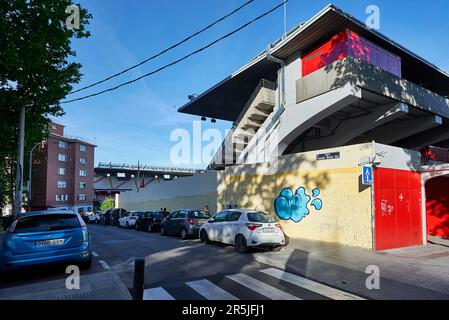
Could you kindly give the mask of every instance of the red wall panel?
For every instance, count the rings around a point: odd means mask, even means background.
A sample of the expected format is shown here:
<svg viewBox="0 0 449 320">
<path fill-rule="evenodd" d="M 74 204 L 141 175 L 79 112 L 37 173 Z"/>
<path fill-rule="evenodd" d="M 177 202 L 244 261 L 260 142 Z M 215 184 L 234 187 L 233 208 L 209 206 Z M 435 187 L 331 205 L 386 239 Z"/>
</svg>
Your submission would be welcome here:
<svg viewBox="0 0 449 320">
<path fill-rule="evenodd" d="M 409 171 L 383 168 L 379 168 L 374 171 L 375 221 L 375 246 L 376 250 L 381 250 L 418 245 L 422 244 L 422 228 L 421 185 L 421 181 L 419 173 Z"/>
<path fill-rule="evenodd" d="M 303 56 L 302 61 L 302 75 L 303 77 L 325 66 L 349 56 L 363 60 L 377 66 L 382 69 L 400 77 L 401 75 L 401 58 L 395 55 L 358 35 L 358 34 L 348 29 L 330 38 L 330 40 Z"/>
<path fill-rule="evenodd" d="M 426 198 L 427 220 L 427 231 L 428 235 L 437 236 L 445 238 L 449 238 L 449 177 L 443 177 L 445 176 L 431 179 L 426 184 Z"/>
</svg>

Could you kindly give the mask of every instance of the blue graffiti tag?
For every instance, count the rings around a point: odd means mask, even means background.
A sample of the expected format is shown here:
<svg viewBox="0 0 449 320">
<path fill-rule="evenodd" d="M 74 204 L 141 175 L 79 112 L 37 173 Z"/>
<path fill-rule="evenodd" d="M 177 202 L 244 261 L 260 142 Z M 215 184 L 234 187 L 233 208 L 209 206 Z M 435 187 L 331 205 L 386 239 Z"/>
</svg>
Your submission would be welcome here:
<svg viewBox="0 0 449 320">
<path fill-rule="evenodd" d="M 283 220 L 291 220 L 298 223 L 306 216 L 310 213 L 308 206 L 312 199 L 311 205 L 318 211 L 322 209 L 323 205 L 323 201 L 317 197 L 320 195 L 320 190 L 316 188 L 312 190 L 312 197 L 307 194 L 304 187 L 299 187 L 294 194 L 291 188 L 285 188 L 280 192 L 279 196 L 275 199 L 274 204 L 275 211 L 279 218 Z"/>
</svg>

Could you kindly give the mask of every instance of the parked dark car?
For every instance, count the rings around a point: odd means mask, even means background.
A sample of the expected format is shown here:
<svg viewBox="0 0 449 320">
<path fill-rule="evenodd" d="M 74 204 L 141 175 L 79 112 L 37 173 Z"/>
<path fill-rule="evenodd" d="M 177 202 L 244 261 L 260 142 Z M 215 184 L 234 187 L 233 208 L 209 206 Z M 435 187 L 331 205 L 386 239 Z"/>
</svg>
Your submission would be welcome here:
<svg viewBox="0 0 449 320">
<path fill-rule="evenodd" d="M 161 225 L 160 229 L 161 235 L 173 234 L 177 235 L 181 237 L 181 239 L 186 239 L 190 236 L 199 237 L 199 230 L 203 223 L 205 223 L 211 216 L 202 210 L 197 210 L 183 209 L 172 212 L 169 216 L 165 218 Z"/>
<path fill-rule="evenodd" d="M 112 209 L 110 209 L 108 210 L 102 211 L 100 215 L 100 220 L 101 224 L 106 225 L 111 225 L 111 214 Z"/>
<path fill-rule="evenodd" d="M 110 224 L 112 226 L 119 226 L 119 219 L 125 215 L 128 211 L 124 209 L 120 208 L 114 208 L 116 209 L 111 209 L 110 216 L 111 216 L 110 219 L 111 219 Z"/>
<path fill-rule="evenodd" d="M 162 222 L 170 213 L 165 211 L 146 211 L 143 216 L 139 217 L 136 222 L 135 229 L 139 231 L 146 231 L 151 232 L 159 230 Z"/>
</svg>

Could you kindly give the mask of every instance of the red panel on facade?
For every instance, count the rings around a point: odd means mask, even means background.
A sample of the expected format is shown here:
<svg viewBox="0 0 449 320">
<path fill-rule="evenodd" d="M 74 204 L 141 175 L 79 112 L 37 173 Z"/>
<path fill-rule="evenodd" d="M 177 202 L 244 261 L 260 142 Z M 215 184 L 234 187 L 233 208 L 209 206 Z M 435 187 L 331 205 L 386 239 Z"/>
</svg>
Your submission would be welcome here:
<svg viewBox="0 0 449 320">
<path fill-rule="evenodd" d="M 374 190 L 375 200 L 375 244 L 376 250 L 383 250 L 422 244 L 422 220 L 421 193 L 421 181 L 419 173 L 403 170 L 380 168 L 375 170 Z"/>
<path fill-rule="evenodd" d="M 401 75 L 401 58 L 389 52 L 349 30 L 346 30 L 338 34 L 322 45 L 303 56 L 302 61 L 302 75 L 303 77 L 325 66 L 349 56 L 363 60 L 377 66 L 382 69 L 400 77 Z"/>
<path fill-rule="evenodd" d="M 429 180 L 426 184 L 426 192 L 427 224 L 427 231 L 428 235 L 437 236 L 445 238 L 449 238 L 449 177 L 439 177 Z"/>
</svg>

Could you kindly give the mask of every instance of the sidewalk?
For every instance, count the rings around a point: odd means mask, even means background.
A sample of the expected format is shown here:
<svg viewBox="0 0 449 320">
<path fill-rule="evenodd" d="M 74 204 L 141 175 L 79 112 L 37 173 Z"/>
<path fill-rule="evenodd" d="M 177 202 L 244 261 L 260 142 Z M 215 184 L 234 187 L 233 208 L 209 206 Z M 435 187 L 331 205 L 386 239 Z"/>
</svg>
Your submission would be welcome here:
<svg viewBox="0 0 449 320">
<path fill-rule="evenodd" d="M 374 299 L 449 299 L 449 246 L 438 244 L 431 244 L 427 246 L 398 249 L 376 253 L 368 250 L 347 247 L 339 245 L 307 240 L 290 239 L 290 245 L 279 252 L 271 252 L 255 253 L 254 257 L 256 261 L 301 274 L 309 278 L 344 290 L 348 290 L 363 297 Z M 380 290 L 368 290 L 365 284 L 367 277 L 366 268 L 371 265 L 378 266 L 380 273 Z"/>
<path fill-rule="evenodd" d="M 0 300 L 131 300 L 132 298 L 129 291 L 115 272 L 103 272 L 99 273 L 85 275 L 80 278 L 80 290 L 67 290 L 64 279 L 15 287 L 0 290 Z"/>
</svg>

